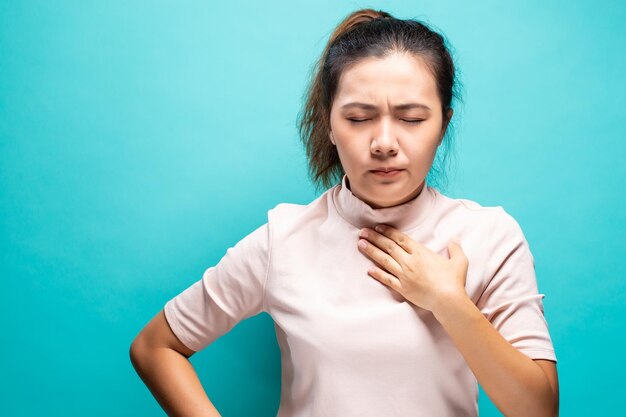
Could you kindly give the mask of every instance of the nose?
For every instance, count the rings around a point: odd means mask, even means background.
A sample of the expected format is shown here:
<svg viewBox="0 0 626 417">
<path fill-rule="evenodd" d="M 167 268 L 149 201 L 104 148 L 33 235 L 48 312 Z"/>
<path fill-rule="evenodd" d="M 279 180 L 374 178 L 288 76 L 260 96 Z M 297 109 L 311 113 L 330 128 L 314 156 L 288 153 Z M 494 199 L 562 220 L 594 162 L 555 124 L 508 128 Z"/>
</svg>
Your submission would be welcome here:
<svg viewBox="0 0 626 417">
<path fill-rule="evenodd" d="M 379 125 L 379 128 L 374 131 L 371 143 L 371 153 L 378 155 L 395 155 L 398 151 L 398 142 L 393 132 L 391 124 L 387 120 L 382 120 Z"/>
</svg>

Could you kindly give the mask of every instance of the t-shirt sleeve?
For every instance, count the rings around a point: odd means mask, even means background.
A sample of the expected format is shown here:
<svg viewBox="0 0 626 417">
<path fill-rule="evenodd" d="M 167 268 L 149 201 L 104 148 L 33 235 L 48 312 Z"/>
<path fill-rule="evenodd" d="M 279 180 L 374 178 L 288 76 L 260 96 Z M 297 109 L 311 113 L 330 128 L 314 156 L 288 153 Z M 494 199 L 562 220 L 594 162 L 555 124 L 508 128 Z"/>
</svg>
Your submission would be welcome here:
<svg viewBox="0 0 626 417">
<path fill-rule="evenodd" d="M 544 312 L 542 300 L 546 295 L 538 292 L 534 259 L 522 230 L 516 220 L 500 207 L 501 211 L 498 216 L 490 240 L 489 250 L 491 251 L 487 267 L 487 279 L 485 287 L 476 305 L 485 316 L 508 342 L 532 359 L 544 359 L 557 361 Z"/>
<path fill-rule="evenodd" d="M 241 239 L 234 247 L 227 249 L 226 253 L 217 264 L 206 269 L 200 279 L 165 304 L 164 311 L 167 320 L 172 330 L 182 343 L 194 351 L 200 351 L 224 334 L 242 320 L 266 311 L 264 299 L 265 283 L 268 271 L 269 254 L 270 248 L 268 222 Z"/>
</svg>

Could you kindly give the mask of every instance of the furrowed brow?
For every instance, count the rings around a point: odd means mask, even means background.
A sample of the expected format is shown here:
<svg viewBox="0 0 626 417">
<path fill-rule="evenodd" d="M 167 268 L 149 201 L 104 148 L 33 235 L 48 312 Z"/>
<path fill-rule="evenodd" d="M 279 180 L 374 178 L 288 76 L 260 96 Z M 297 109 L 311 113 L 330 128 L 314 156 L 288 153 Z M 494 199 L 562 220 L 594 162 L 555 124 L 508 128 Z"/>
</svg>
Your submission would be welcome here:
<svg viewBox="0 0 626 417">
<path fill-rule="evenodd" d="M 347 109 L 355 107 L 366 110 L 373 110 L 377 109 L 377 106 L 368 103 L 356 102 L 351 102 L 343 105 L 340 109 Z M 396 110 L 407 110 L 415 108 L 419 108 L 424 110 L 431 111 L 430 107 L 420 103 L 404 103 L 406 104 L 401 104 L 393 106 Z"/>
</svg>

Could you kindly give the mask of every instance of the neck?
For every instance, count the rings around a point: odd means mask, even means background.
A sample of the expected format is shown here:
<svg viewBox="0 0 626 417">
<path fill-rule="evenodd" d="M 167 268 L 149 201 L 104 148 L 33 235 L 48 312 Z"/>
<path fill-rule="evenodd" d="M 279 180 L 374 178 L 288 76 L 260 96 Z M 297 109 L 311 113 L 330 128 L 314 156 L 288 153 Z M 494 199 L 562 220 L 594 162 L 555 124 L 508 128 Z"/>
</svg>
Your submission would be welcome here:
<svg viewBox="0 0 626 417">
<path fill-rule="evenodd" d="M 369 200 L 360 195 L 360 193 L 356 192 L 351 188 L 349 180 L 346 175 L 346 187 L 357 197 L 374 209 L 388 208 L 403 204 L 408 202 L 414 199 L 419 196 L 424 187 L 425 181 L 422 182 L 409 196 L 402 200 L 386 205 L 377 203 Z"/>
</svg>

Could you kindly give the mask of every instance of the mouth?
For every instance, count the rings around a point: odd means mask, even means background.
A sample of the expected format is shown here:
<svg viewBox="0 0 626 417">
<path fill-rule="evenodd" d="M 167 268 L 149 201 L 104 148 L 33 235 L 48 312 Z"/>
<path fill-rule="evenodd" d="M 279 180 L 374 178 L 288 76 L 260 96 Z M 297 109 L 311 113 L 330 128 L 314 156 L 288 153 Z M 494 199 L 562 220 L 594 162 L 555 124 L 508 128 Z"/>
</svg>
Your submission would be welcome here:
<svg viewBox="0 0 626 417">
<path fill-rule="evenodd" d="M 404 171 L 403 169 L 391 169 L 389 170 L 372 170 L 371 172 L 376 175 L 384 177 L 392 177 L 397 175 Z"/>
</svg>

